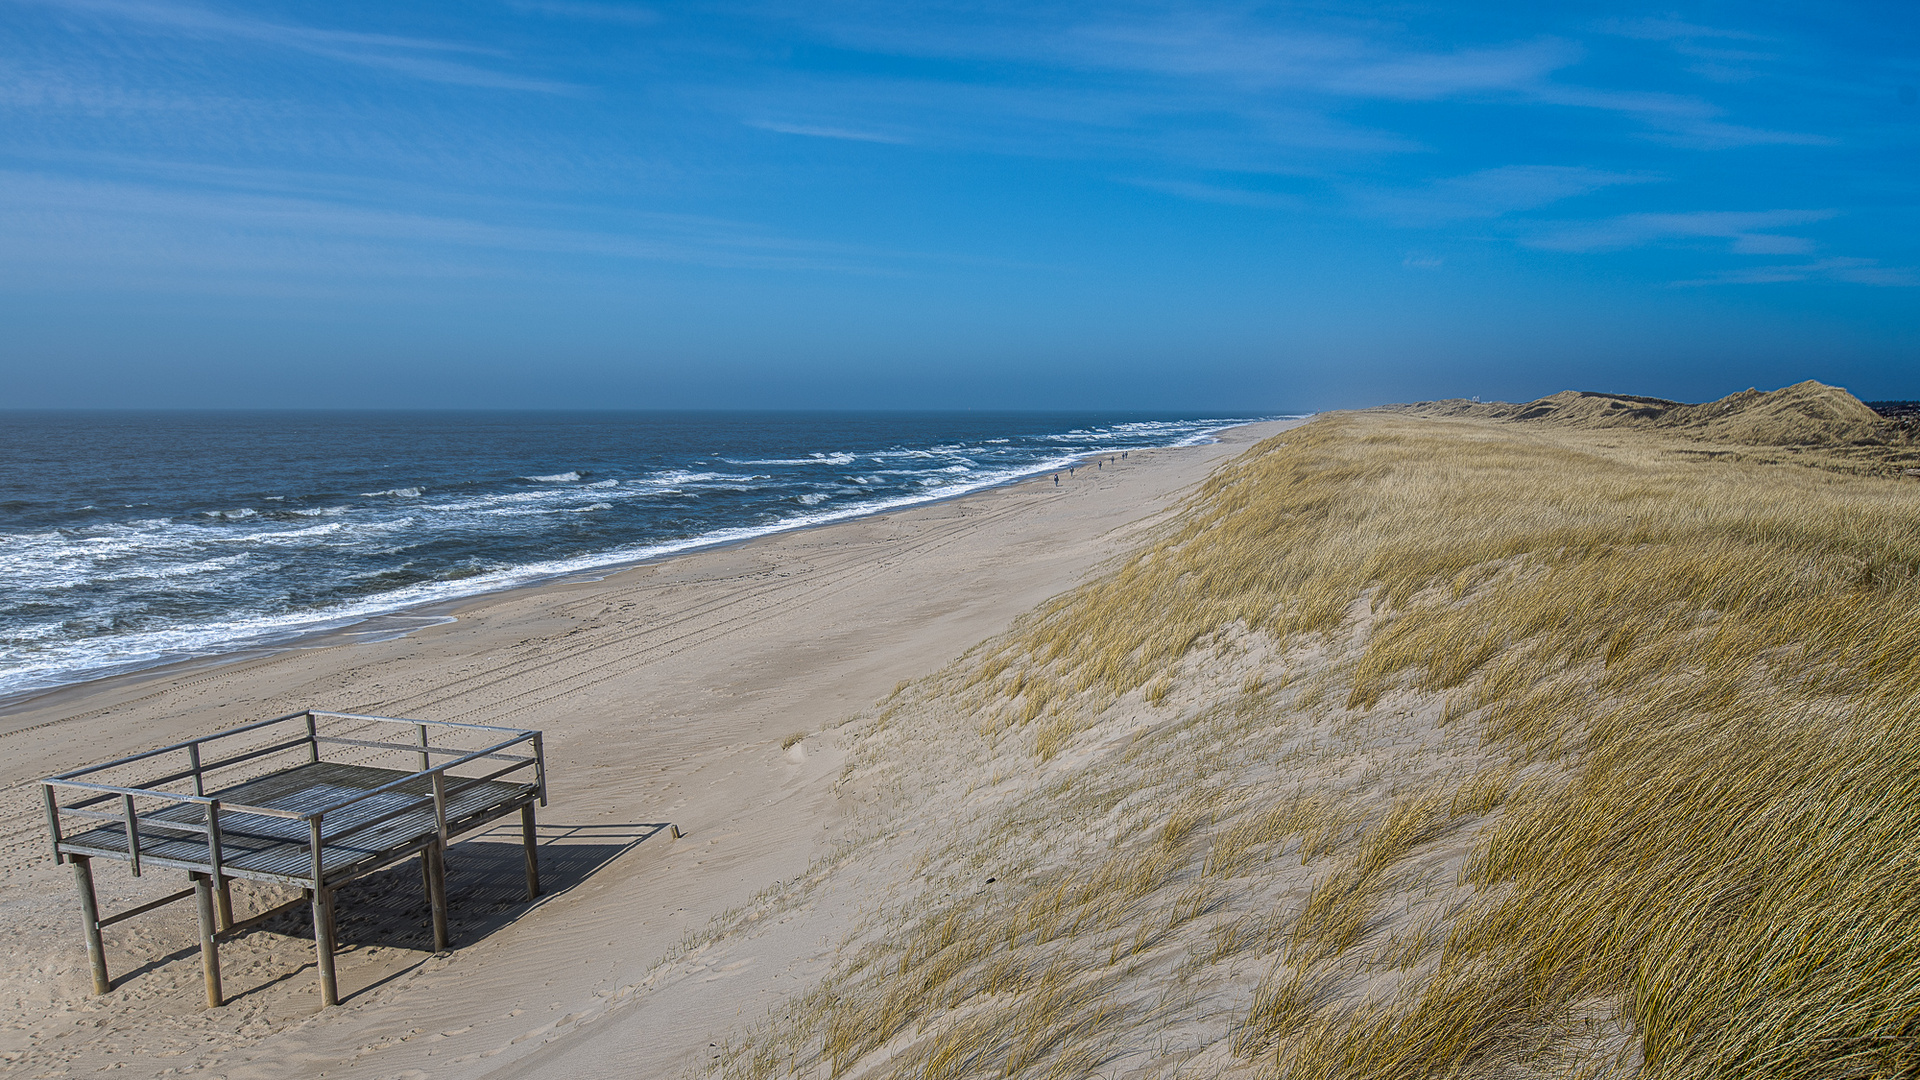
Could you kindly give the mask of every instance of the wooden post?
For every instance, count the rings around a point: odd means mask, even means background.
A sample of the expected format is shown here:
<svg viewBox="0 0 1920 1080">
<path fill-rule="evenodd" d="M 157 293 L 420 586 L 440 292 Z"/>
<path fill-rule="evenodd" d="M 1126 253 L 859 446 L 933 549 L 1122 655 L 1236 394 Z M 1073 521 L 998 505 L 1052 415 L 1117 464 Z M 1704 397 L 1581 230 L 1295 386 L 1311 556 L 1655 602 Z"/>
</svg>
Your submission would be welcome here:
<svg viewBox="0 0 1920 1080">
<path fill-rule="evenodd" d="M 543 735 L 539 732 L 534 732 L 531 739 L 535 762 L 537 793 L 540 805 L 545 807 L 548 803 L 547 779 L 544 768 Z"/>
<path fill-rule="evenodd" d="M 209 861 L 213 881 L 217 888 L 216 899 L 220 931 L 229 930 L 233 924 L 230 880 L 223 872 L 223 845 L 219 819 L 219 801 L 213 800 L 205 804 L 205 819 L 208 831 Z"/>
<path fill-rule="evenodd" d="M 531 901 L 540 895 L 536 841 L 535 812 L 533 805 L 529 803 L 522 807 L 521 814 L 525 869 L 527 899 Z"/>
<path fill-rule="evenodd" d="M 445 872 L 444 848 L 437 842 L 427 848 L 429 893 L 435 952 L 445 952 L 451 949 L 448 925 L 448 913 L 445 886 Z"/>
<path fill-rule="evenodd" d="M 316 813 L 310 820 L 310 844 L 313 922 L 323 1007 L 333 1006 L 338 1003 L 337 983 L 335 975 L 333 902 L 332 891 L 326 886 L 325 877 L 322 814 Z M 313 715 L 308 713 L 310 723 Z"/>
<path fill-rule="evenodd" d="M 210 875 L 192 873 L 199 920 L 200 946 L 207 1003 L 211 1009 L 224 1005 L 217 949 L 213 890 L 210 883 Z"/>
<path fill-rule="evenodd" d="M 309 763 L 318 763 L 320 759 L 317 738 L 317 722 L 313 713 L 310 709 L 305 716 L 308 735 L 309 751 Z"/>
<path fill-rule="evenodd" d="M 335 946 L 332 890 L 322 886 L 313 890 L 312 908 L 321 993 L 323 1008 L 339 1004 L 334 952 Z"/>
<path fill-rule="evenodd" d="M 138 824 L 138 819 L 133 796 L 129 794 L 122 794 L 124 825 L 128 844 L 131 874 L 135 877 L 141 877 L 141 863 Z"/>
<path fill-rule="evenodd" d="M 450 844 L 448 825 L 444 770 L 431 772 L 430 781 L 439 847 L 443 849 Z"/>
<path fill-rule="evenodd" d="M 417 724 L 419 743 L 423 749 L 419 756 L 420 771 L 428 771 L 431 767 L 431 755 L 424 749 L 430 745 L 427 724 Z"/>
<path fill-rule="evenodd" d="M 42 788 L 47 820 L 52 841 L 54 859 L 57 865 L 64 863 L 66 859 L 60 848 L 62 837 L 59 815 L 59 807 L 55 790 L 51 785 L 43 784 Z"/>
<path fill-rule="evenodd" d="M 95 995 L 104 995 L 110 991 L 111 985 L 107 972 L 100 929 L 98 908 L 88 856 L 72 855 L 68 857 L 72 864 L 77 888 L 80 896 L 87 947 Z"/>
</svg>

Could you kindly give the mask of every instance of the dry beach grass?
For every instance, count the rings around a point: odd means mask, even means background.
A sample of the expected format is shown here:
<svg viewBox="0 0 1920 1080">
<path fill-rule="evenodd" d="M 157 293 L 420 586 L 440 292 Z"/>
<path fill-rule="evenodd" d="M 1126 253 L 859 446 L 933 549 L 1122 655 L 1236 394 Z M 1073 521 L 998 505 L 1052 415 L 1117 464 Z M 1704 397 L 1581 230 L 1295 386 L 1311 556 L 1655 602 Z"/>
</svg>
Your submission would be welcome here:
<svg viewBox="0 0 1920 1080">
<path fill-rule="evenodd" d="M 1699 450 L 1687 434 L 1429 415 L 1335 415 L 1270 440 L 1209 478 L 1153 540 L 938 675 L 904 688 L 854 724 L 842 793 L 864 806 L 864 840 L 814 866 L 792 909 L 851 893 L 863 917 L 818 988 L 733 1041 L 715 1067 L 731 1077 L 850 1076 L 1894 1076 L 1920 1069 L 1920 748 L 1920 487 L 1912 481 Z"/>
</svg>

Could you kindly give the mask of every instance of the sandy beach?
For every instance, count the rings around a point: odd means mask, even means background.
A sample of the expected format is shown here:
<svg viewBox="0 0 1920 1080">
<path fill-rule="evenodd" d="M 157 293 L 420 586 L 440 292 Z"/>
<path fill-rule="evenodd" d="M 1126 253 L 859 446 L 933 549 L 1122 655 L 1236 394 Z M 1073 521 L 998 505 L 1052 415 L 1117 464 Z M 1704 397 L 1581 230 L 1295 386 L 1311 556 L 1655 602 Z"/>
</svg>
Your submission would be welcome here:
<svg viewBox="0 0 1920 1080">
<path fill-rule="evenodd" d="M 1055 484 L 1045 477 L 927 506 L 668 559 L 605 577 L 485 596 L 457 607 L 455 621 L 388 641 L 331 645 L 100 681 L 41 696 L 0 713 L 6 828 L 0 914 L 9 930 L 0 995 L 7 1017 L 0 1053 L 8 1075 L 68 1075 L 112 1068 L 124 1075 L 317 1076 L 576 1075 L 585 1063 L 635 1076 L 672 1076 L 704 1064 L 720 1034 L 811 985 L 835 943 L 807 933 L 758 935 L 752 955 L 662 983 L 648 973 L 718 916 L 795 877 L 836 844 L 845 816 L 834 789 L 845 751 L 834 727 L 906 681 L 936 671 L 1037 604 L 1084 580 L 1219 463 L 1286 424 L 1236 428 L 1208 446 L 1146 451 Z M 258 931 L 222 948 L 230 1004 L 215 1011 L 201 1006 L 192 906 L 174 905 L 107 930 L 113 993 L 91 998 L 71 878 L 47 856 L 37 777 L 306 707 L 544 729 L 553 795 L 539 825 L 547 894 L 530 906 L 517 895 L 518 849 L 504 833 L 458 844 L 450 858 L 454 953 L 428 954 L 417 873 L 404 864 L 342 891 L 341 1007 L 318 1012 L 310 939 Z M 132 879 L 117 865 L 99 873 L 103 905 L 114 911 L 179 888 L 170 872 Z M 239 888 L 243 908 L 265 907 L 264 897 Z M 304 935 L 305 920 L 290 917 L 276 928 Z"/>
</svg>

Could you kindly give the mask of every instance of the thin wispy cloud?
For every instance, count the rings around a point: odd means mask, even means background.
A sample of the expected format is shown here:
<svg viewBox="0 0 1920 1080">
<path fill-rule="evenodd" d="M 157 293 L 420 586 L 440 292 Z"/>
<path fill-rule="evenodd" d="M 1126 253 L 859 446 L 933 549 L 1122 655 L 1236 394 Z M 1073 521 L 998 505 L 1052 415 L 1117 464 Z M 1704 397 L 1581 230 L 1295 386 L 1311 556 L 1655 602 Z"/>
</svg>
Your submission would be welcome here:
<svg viewBox="0 0 1920 1080">
<path fill-rule="evenodd" d="M 1329 92 L 1351 96 L 1421 101 L 1491 93 L 1532 94 L 1548 75 L 1577 61 L 1581 52 L 1568 42 L 1549 40 L 1520 45 L 1467 50 L 1446 54 L 1411 54 L 1357 66 L 1331 75 L 1319 87 Z"/>
<path fill-rule="evenodd" d="M 283 194 L 257 193 L 226 186 L 172 187 L 126 182 L 86 181 L 0 169 L 0 272 L 17 279 L 26 257 L 46 266 L 105 259 L 121 273 L 193 265 L 235 273 L 348 272 L 387 276 L 423 273 L 431 265 L 444 275 L 513 274 L 512 261 L 517 256 L 585 257 L 766 270 L 827 270 L 857 273 L 884 272 L 883 255 L 786 237 L 747 223 L 681 215 L 628 213 L 624 228 L 578 229 Z"/>
<path fill-rule="evenodd" d="M 1253 190 L 1202 182 L 1134 177 L 1121 179 L 1123 183 L 1183 199 L 1225 205 L 1265 209 L 1298 209 L 1305 205 L 1305 201 L 1297 196 L 1281 193 Z"/>
<path fill-rule="evenodd" d="M 1659 177 L 1600 170 L 1582 166 L 1508 165 L 1438 180 L 1412 190 L 1358 190 L 1352 197 L 1361 211 L 1406 225 L 1431 226 L 1457 221 L 1494 219 L 1516 212 L 1530 210 L 1612 187 L 1650 183 Z"/>
<path fill-rule="evenodd" d="M 1600 32 L 1626 38 L 1662 44 L 1674 55 L 1685 59 L 1684 70 L 1693 75 L 1716 83 L 1737 84 L 1763 77 L 1781 58 L 1778 48 L 1764 35 L 1742 30 L 1701 25 L 1672 17 L 1605 20 L 1597 25 Z"/>
<path fill-rule="evenodd" d="M 17 3 L 38 3 L 157 33 L 275 46 L 334 61 L 393 72 L 413 78 L 459 86 L 544 93 L 571 93 L 578 88 L 556 80 L 529 77 L 444 58 L 447 54 L 507 58 L 504 50 L 470 43 L 388 34 L 334 29 L 271 21 L 192 5 L 135 0 L 13 0 Z"/>
<path fill-rule="evenodd" d="M 1324 98 L 1332 108 L 1341 100 L 1431 102 L 1464 99 L 1547 105 L 1613 113 L 1646 125 L 1650 136 L 1689 149 L 1714 150 L 1761 144 L 1823 144 L 1829 136 L 1743 124 L 1725 119 L 1725 110 L 1698 95 L 1598 85 L 1579 79 L 1577 69 L 1590 49 L 1562 35 L 1444 50 L 1408 47 L 1387 35 L 1368 36 L 1296 26 L 1276 27 L 1245 16 L 1180 10 L 1151 19 L 1101 21 L 1096 17 L 1050 21 L 1042 16 L 983 26 L 964 23 L 909 26 L 880 21 L 819 20 L 820 30 L 850 45 L 898 54 L 1004 60 L 1074 71 L 1128 72 L 1176 80 L 1164 89 L 1171 99 L 1209 86 L 1248 96 L 1290 92 Z M 1632 36 L 1669 45 L 1711 32 L 1671 20 L 1621 24 L 1637 31 Z"/>
<path fill-rule="evenodd" d="M 747 126 L 762 130 L 788 135 L 848 141 L 890 144 L 906 144 L 909 140 L 899 136 L 843 127 L 759 120 L 747 122 Z"/>
<path fill-rule="evenodd" d="M 650 26 L 658 23 L 662 17 L 657 11 L 641 5 L 587 0 L 510 0 L 509 6 L 518 11 L 556 17 L 637 26 Z"/>
<path fill-rule="evenodd" d="M 1804 263 L 1750 267 L 1723 271 L 1707 277 L 1673 282 L 1676 286 L 1745 285 L 1766 285 L 1818 281 L 1886 287 L 1920 287 L 1920 274 L 1911 268 L 1881 266 L 1876 260 L 1864 258 L 1835 257 Z"/>
<path fill-rule="evenodd" d="M 1726 240 L 1728 251 L 1737 254 L 1789 254 L 1810 251 L 1814 243 L 1803 237 L 1784 235 L 1771 230 L 1826 221 L 1838 215 L 1834 209 L 1783 209 L 1763 211 L 1703 211 L 1672 213 L 1632 213 L 1597 221 L 1558 223 L 1541 229 L 1524 240 L 1529 246 L 1569 252 L 1613 251 L 1675 241 Z"/>
<path fill-rule="evenodd" d="M 1751 31 L 1703 25 L 1669 15 L 1609 19 L 1598 22 L 1595 27 L 1603 32 L 1631 38 L 1664 42 L 1710 39 L 1756 42 L 1766 40 L 1763 35 Z"/>
</svg>

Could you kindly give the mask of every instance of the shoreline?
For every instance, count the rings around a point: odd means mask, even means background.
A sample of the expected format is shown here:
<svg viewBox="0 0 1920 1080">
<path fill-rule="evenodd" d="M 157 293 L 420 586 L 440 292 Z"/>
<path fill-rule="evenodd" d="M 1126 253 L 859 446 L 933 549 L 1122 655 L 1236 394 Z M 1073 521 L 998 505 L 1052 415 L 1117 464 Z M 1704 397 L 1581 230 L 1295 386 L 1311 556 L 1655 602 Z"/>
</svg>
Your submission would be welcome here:
<svg viewBox="0 0 1920 1080">
<path fill-rule="evenodd" d="M 821 942 L 768 931 L 756 960 L 665 986 L 649 982 L 658 962 L 711 923 L 839 850 L 850 807 L 836 787 L 847 753 L 839 726 L 906 681 L 937 671 L 1035 606 L 1097 572 L 1219 465 L 1290 421 L 1227 428 L 1208 445 L 1135 451 L 1126 465 L 1054 487 L 1042 476 L 924 504 L 662 559 L 590 580 L 563 581 L 467 598 L 456 619 L 383 640 L 224 659 L 181 672 L 148 671 L 75 685 L 11 711 L 0 806 L 15 826 L 2 844 L 17 873 L 0 881 L 0 912 L 17 931 L 5 945 L 0 1005 L 16 1018 L 20 1057 L 0 1061 L 0 1073 L 140 1063 L 133 1075 L 213 1067 L 233 1080 L 328 1073 L 472 1076 L 527 1065 L 543 1045 L 617 1042 L 632 1075 L 672 1075 L 695 1065 L 732 1018 L 784 999 L 824 965 Z M 67 875 L 44 855 L 37 777 L 301 707 L 536 727 L 545 731 L 553 801 L 539 816 L 545 895 L 533 906 L 499 891 L 493 860 L 518 846 L 480 836 L 455 846 L 449 858 L 456 951 L 434 956 L 417 941 L 418 873 L 408 864 L 362 879 L 341 900 L 353 919 L 340 962 L 343 1005 L 319 1014 L 302 919 L 223 945 L 231 1004 L 201 1009 L 193 914 L 176 906 L 112 926 L 106 934 L 113 993 L 91 997 Z M 97 877 L 103 907 L 118 911 L 178 887 L 171 874 L 104 869 Z M 243 913 L 275 898 L 236 889 Z"/>
<path fill-rule="evenodd" d="M 253 659 L 286 651 L 357 643 L 367 635 L 403 636 L 458 617 L 453 613 L 474 603 L 521 590 L 595 581 L 665 560 L 751 543 L 767 537 L 809 531 L 956 500 L 1028 482 L 1097 457 L 1089 453 L 1062 464 L 991 481 L 959 491 L 865 508 L 848 508 L 813 519 L 779 522 L 741 536 L 693 537 L 648 546 L 671 549 L 563 570 L 535 573 L 525 579 L 490 585 L 476 591 L 400 603 L 355 615 L 321 616 L 314 621 L 331 625 L 241 637 L 207 652 L 101 666 L 68 682 L 0 693 L 0 737 L 5 737 L 4 720 L 14 712 L 35 706 L 47 698 L 112 680 L 177 676 L 224 663 Z M 1207 445 L 1230 431 L 1261 424 L 1306 422 L 1312 414 L 1269 418 L 1217 428 L 1163 447 L 1126 448 L 1126 450 L 1159 451 Z M 394 630 L 360 629 L 381 619 L 434 619 L 416 627 Z M 523 571 L 510 569 L 497 572 L 512 575 Z"/>
</svg>

